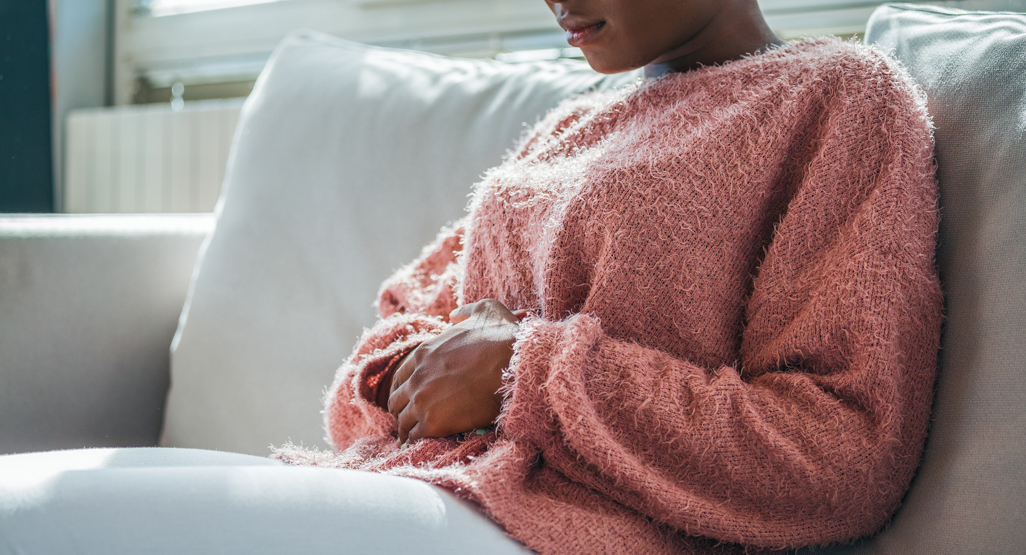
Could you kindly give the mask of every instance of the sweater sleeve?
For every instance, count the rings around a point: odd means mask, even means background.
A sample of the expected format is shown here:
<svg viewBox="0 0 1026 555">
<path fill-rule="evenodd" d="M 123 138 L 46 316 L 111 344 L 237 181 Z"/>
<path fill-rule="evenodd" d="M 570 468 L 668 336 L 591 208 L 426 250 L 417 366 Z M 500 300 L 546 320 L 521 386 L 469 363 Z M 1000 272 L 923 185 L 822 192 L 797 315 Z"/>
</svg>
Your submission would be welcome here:
<svg viewBox="0 0 1026 555">
<path fill-rule="evenodd" d="M 361 336 L 352 354 L 338 370 L 325 399 L 325 424 L 331 444 L 337 449 L 344 449 L 361 437 L 395 434 L 396 424 L 393 416 L 375 404 L 380 381 L 393 363 L 427 339 L 440 333 L 449 326 L 448 315 L 456 306 L 454 289 L 457 275 L 458 255 L 461 250 L 464 227 L 461 221 L 452 226 L 443 228 L 434 242 L 425 247 L 420 257 L 394 274 L 381 285 L 377 304 L 381 319 Z"/>
<path fill-rule="evenodd" d="M 942 298 L 933 258 L 937 216 L 931 140 L 924 112 L 897 115 L 875 132 L 896 135 L 883 157 L 868 165 L 873 171 L 851 168 L 852 158 L 842 152 L 860 140 L 856 131 L 835 128 L 776 228 L 746 303 L 737 362 L 712 369 L 606 334 L 598 317 L 579 313 L 559 322 L 536 318 L 523 322 L 506 379 L 507 395 L 499 421 L 501 436 L 536 447 L 545 466 L 648 517 L 690 534 L 774 549 L 849 540 L 878 531 L 897 508 L 918 464 L 928 425 L 940 332 Z"/>
</svg>

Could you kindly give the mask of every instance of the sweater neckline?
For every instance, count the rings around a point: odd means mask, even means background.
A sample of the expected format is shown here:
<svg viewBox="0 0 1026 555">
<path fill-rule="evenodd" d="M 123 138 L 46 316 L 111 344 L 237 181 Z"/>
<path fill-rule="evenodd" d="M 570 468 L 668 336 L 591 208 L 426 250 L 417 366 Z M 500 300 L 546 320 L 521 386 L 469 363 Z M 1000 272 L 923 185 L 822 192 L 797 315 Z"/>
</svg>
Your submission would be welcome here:
<svg viewBox="0 0 1026 555">
<path fill-rule="evenodd" d="M 646 78 L 642 77 L 638 82 L 638 93 L 659 85 L 704 78 L 737 71 L 743 71 L 753 65 L 759 65 L 777 60 L 781 60 L 789 56 L 818 47 L 829 45 L 840 45 L 844 42 L 840 38 L 832 36 L 819 37 L 788 41 L 783 45 L 777 46 L 770 49 L 752 54 L 747 54 L 737 59 L 730 60 L 720 64 L 702 65 L 694 69 L 684 72 L 670 72 L 657 77 Z"/>
</svg>

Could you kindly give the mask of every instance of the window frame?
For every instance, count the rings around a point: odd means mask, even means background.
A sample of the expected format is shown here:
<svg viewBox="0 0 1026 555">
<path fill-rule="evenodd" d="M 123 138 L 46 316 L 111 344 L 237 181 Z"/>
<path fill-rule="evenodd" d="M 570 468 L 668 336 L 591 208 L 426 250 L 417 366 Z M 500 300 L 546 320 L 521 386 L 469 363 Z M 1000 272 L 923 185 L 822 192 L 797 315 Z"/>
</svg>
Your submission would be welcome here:
<svg viewBox="0 0 1026 555">
<path fill-rule="evenodd" d="M 277 43 L 292 30 L 306 28 L 365 43 L 412 48 L 453 55 L 491 55 L 508 50 L 565 47 L 564 36 L 542 0 L 290 0 L 154 17 L 138 9 L 136 0 L 115 0 L 116 14 L 115 36 L 114 99 L 118 105 L 131 103 L 140 77 L 170 79 L 180 74 L 184 80 L 217 77 L 219 71 L 234 78 L 254 78 Z M 884 2 L 860 0 L 759 0 L 770 26 L 785 38 L 826 33 L 845 35 L 861 33 L 871 13 Z M 978 10 L 982 9 L 1026 11 L 1026 0 L 905 0 L 909 2 Z"/>
</svg>

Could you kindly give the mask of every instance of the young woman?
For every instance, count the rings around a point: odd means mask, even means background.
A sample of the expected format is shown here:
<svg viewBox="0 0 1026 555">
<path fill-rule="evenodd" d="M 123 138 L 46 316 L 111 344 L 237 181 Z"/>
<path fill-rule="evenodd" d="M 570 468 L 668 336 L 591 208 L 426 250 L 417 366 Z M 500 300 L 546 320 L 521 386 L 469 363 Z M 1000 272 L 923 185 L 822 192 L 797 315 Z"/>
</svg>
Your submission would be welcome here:
<svg viewBox="0 0 1026 555">
<path fill-rule="evenodd" d="M 337 455 L 317 458 L 321 464 L 414 476 L 442 486 L 475 503 L 525 545 L 542 553 L 652 553 L 709 552 L 746 547 L 783 548 L 850 540 L 879 530 L 897 507 L 918 464 L 928 424 L 941 320 L 941 294 L 933 259 L 937 215 L 930 126 L 921 97 L 901 69 L 869 47 L 827 38 L 786 44 L 768 30 L 755 0 L 546 0 L 572 45 L 579 46 L 594 70 L 610 73 L 644 66 L 646 78 L 637 87 L 569 99 L 542 120 L 514 154 L 478 184 L 468 215 L 384 284 L 378 303 L 382 319 L 366 333 L 330 388 L 325 415 Z M 314 455 L 286 448 L 277 455 L 288 462 L 310 462 Z"/>
</svg>

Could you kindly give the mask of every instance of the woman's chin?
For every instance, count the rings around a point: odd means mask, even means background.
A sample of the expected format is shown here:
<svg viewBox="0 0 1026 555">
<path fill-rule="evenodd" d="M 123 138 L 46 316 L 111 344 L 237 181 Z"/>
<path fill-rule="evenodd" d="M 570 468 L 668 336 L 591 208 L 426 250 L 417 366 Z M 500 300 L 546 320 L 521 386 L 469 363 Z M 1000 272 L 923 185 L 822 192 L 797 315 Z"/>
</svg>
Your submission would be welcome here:
<svg viewBox="0 0 1026 555">
<path fill-rule="evenodd" d="M 585 59 L 594 71 L 603 74 L 615 74 L 633 70 L 640 66 L 632 66 L 617 60 L 611 60 L 602 56 L 596 55 L 589 56 L 585 51 Z"/>
</svg>

